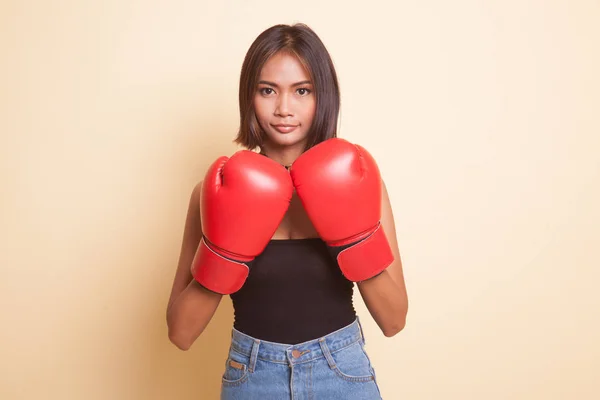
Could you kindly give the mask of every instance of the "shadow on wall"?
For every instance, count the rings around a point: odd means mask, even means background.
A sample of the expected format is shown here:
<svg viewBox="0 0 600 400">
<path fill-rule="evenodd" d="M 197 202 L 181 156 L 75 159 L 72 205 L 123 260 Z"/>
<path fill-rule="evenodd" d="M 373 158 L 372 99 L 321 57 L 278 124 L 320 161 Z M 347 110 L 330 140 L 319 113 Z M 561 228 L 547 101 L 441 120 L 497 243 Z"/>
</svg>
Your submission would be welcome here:
<svg viewBox="0 0 600 400">
<path fill-rule="evenodd" d="M 138 378 L 140 378 L 138 389 L 132 398 L 141 399 L 219 399 L 221 379 L 225 366 L 233 317 L 233 311 L 229 297 L 223 297 L 218 309 L 204 332 L 196 341 L 190 350 L 185 352 L 178 349 L 168 341 L 166 328 L 158 329 L 153 329 L 154 334 L 146 338 L 151 356 L 146 358 L 145 362 L 139 363 Z M 164 307 L 158 309 L 161 315 Z"/>
<path fill-rule="evenodd" d="M 134 399 L 175 399 L 179 400 L 192 399 L 218 399 L 230 341 L 233 321 L 233 308 L 229 296 L 223 296 L 218 308 L 205 330 L 188 351 L 181 351 L 169 341 L 165 313 L 173 279 L 177 265 L 190 194 L 195 184 L 201 180 L 212 162 L 221 155 L 231 156 L 237 149 L 236 145 L 231 143 L 235 133 L 225 132 L 223 126 L 214 115 L 210 118 L 202 117 L 202 121 L 195 120 L 183 125 L 183 129 L 191 133 L 184 135 L 190 140 L 180 140 L 181 148 L 174 149 L 173 156 L 176 160 L 170 165 L 178 165 L 182 171 L 172 171 L 171 175 L 175 177 L 182 174 L 189 177 L 191 165 L 194 177 L 192 184 L 184 184 L 183 199 L 179 203 L 180 207 L 172 213 L 173 218 L 164 218 L 164 229 L 157 228 L 147 239 L 147 250 L 166 248 L 162 243 L 168 235 L 169 248 L 153 257 L 155 275 L 144 300 L 140 301 L 140 311 L 144 316 L 144 326 L 139 327 L 133 340 L 141 342 L 141 359 L 131 363 L 138 367 L 133 375 L 132 392 L 121 398 Z M 201 126 L 204 121 L 210 121 L 208 126 Z"/>
</svg>

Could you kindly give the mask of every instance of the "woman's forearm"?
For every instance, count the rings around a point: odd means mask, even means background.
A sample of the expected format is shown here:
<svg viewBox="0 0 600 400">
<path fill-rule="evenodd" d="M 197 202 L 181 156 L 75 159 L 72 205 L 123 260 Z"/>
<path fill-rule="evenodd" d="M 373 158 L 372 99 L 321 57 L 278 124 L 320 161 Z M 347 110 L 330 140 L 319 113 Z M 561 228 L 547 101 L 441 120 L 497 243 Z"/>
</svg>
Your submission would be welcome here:
<svg viewBox="0 0 600 400">
<path fill-rule="evenodd" d="M 407 298 L 404 291 L 401 290 L 388 272 L 388 270 L 384 270 L 381 274 L 370 279 L 357 283 L 358 287 L 366 306 L 376 322 L 386 337 L 391 337 L 403 329 L 405 325 L 408 306 Z"/>
<path fill-rule="evenodd" d="M 223 295 L 209 291 L 192 279 L 188 285 L 178 296 L 169 307 L 167 311 L 167 321 L 169 338 L 172 343 L 182 350 L 188 350 L 204 330 L 213 316 L 223 296 Z"/>
</svg>

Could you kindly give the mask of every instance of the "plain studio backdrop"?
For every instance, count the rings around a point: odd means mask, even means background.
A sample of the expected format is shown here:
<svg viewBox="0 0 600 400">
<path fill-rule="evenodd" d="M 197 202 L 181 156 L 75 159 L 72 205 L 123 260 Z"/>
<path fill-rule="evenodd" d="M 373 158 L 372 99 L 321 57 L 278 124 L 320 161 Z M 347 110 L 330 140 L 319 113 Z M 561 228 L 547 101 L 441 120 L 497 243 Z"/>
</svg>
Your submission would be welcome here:
<svg viewBox="0 0 600 400">
<path fill-rule="evenodd" d="M 307 22 L 325 42 L 340 76 L 342 104 L 339 136 L 364 146 L 376 157 L 391 198 L 410 302 L 406 328 L 392 339 L 382 335 L 355 289 L 355 305 L 364 325 L 368 349 L 385 399 L 545 399 L 600 399 L 600 298 L 598 291 L 600 272 L 600 4 L 596 1 L 367 1 L 137 1 L 3 1 L 0 7 L 0 191 L 1 261 L 0 399 L 112 399 L 217 399 L 234 315 L 229 297 L 225 297 L 208 328 L 187 353 L 179 350 L 168 341 L 165 310 L 177 262 L 190 192 L 215 158 L 238 150 L 232 142 L 239 124 L 238 79 L 245 52 L 258 34 L 275 23 Z"/>
</svg>

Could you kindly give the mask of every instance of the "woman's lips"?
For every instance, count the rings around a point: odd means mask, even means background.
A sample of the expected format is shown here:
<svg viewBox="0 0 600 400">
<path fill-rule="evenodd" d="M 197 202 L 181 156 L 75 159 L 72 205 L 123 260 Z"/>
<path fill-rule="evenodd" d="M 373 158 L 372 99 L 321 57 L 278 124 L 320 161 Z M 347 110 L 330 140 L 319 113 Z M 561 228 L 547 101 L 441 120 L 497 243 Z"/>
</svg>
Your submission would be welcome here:
<svg viewBox="0 0 600 400">
<path fill-rule="evenodd" d="M 272 125 L 275 129 L 281 133 L 289 133 L 295 130 L 298 126 L 292 126 L 276 125 Z"/>
</svg>

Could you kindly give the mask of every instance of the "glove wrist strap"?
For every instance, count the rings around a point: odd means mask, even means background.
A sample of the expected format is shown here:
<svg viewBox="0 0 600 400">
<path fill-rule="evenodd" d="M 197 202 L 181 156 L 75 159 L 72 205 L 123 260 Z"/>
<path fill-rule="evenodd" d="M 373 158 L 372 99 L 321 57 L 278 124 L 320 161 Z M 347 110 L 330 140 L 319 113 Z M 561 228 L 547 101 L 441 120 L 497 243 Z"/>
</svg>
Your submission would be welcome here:
<svg viewBox="0 0 600 400">
<path fill-rule="evenodd" d="M 214 292 L 222 294 L 230 294 L 239 290 L 243 285 L 249 273 L 249 262 L 241 262 L 226 258 L 220 255 L 211 249 L 203 238 L 201 241 L 193 261 L 191 271 L 195 280 L 207 289 Z"/>
<path fill-rule="evenodd" d="M 361 241 L 353 244 L 339 247 L 330 247 L 330 251 L 335 257 L 344 276 L 349 280 L 355 282 L 359 282 L 373 277 L 379 274 L 389 266 L 394 260 L 394 256 L 384 231 L 380 223 L 372 234 Z"/>
</svg>

